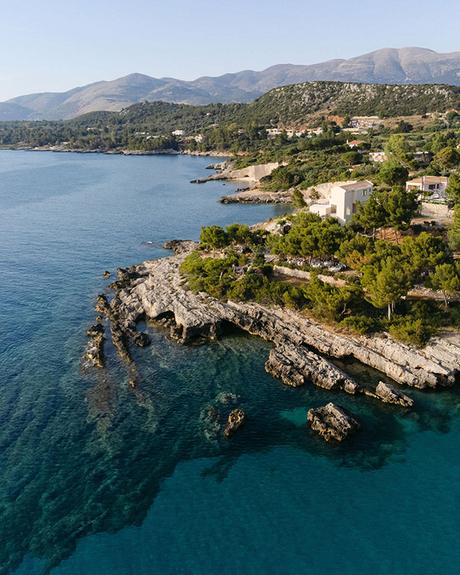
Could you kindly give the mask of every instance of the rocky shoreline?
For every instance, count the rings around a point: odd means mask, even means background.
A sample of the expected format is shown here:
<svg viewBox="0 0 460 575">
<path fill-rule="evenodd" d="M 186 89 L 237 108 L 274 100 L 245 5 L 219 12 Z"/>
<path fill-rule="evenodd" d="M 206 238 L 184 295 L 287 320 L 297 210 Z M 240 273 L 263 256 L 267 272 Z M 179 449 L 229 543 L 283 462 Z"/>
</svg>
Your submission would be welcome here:
<svg viewBox="0 0 460 575">
<path fill-rule="evenodd" d="M 115 348 L 127 365 L 132 363 L 129 348 L 131 343 L 141 346 L 148 345 L 148 336 L 137 331 L 136 324 L 141 319 L 156 321 L 167 327 L 172 338 L 183 344 L 219 337 L 230 324 L 273 343 L 273 348 L 266 363 L 266 370 L 287 385 L 297 387 L 310 382 L 323 389 L 359 395 L 406 408 L 413 406 L 413 400 L 398 388 L 382 381 L 376 386 L 360 384 L 334 363 L 335 358 L 341 360 L 352 358 L 379 371 L 398 384 L 419 389 L 436 389 L 453 385 L 460 367 L 460 335 L 448 333 L 433 338 L 423 350 L 396 341 L 384 334 L 369 336 L 356 336 L 341 332 L 313 320 L 298 312 L 283 308 L 266 306 L 258 304 L 216 300 L 203 293 L 189 291 L 179 269 L 184 259 L 198 244 L 191 242 L 173 241 L 164 246 L 175 251 L 172 256 L 139 264 L 128 269 L 118 270 L 117 279 L 111 286 L 113 297 L 109 300 L 104 296 L 99 296 L 96 307 L 97 312 L 108 320 Z M 91 329 L 88 333 L 90 338 L 85 355 L 85 367 L 98 367 L 102 356 L 90 352 L 98 345 L 102 351 L 101 329 Z"/>
<path fill-rule="evenodd" d="M 147 156 L 170 155 L 182 155 L 198 157 L 208 157 L 225 158 L 232 157 L 231 152 L 211 151 L 204 152 L 187 150 L 177 150 L 171 149 L 147 151 L 145 150 L 119 149 L 99 149 L 69 148 L 65 146 L 57 145 L 35 146 L 37 147 L 18 145 L 0 146 L 0 150 L 19 151 L 44 152 L 65 153 L 92 154 L 120 155 L 131 156 Z"/>
<path fill-rule="evenodd" d="M 256 188 L 257 189 L 242 190 L 229 195 L 224 196 L 220 199 L 220 203 L 229 204 L 237 203 L 242 204 L 290 204 L 292 201 L 292 194 L 290 191 L 282 192 L 266 192 Z"/>
</svg>

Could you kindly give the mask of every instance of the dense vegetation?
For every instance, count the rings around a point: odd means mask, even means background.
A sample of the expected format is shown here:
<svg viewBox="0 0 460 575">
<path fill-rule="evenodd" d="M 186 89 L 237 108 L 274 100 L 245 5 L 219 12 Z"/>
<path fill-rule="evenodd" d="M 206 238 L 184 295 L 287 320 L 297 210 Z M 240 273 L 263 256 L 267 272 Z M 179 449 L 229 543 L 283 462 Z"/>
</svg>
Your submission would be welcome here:
<svg viewBox="0 0 460 575">
<path fill-rule="evenodd" d="M 377 115 L 383 118 L 387 117 L 406 116 L 431 112 L 443 112 L 460 108 L 460 88 L 440 85 L 404 85 L 362 84 L 331 82 L 310 82 L 274 89 L 256 101 L 257 117 L 261 119 L 275 118 L 280 123 L 302 124 L 306 115 L 327 111 L 331 114 L 346 115 Z"/>
<path fill-rule="evenodd" d="M 409 343 L 423 345 L 438 328 L 449 326 L 460 327 L 460 307 L 450 301 L 460 288 L 460 269 L 442 231 L 421 231 L 413 227 L 397 242 L 378 239 L 367 234 L 360 214 L 348 225 L 342 226 L 333 218 L 322 219 L 304 210 L 279 222 L 279 232 L 256 231 L 236 224 L 225 229 L 215 226 L 202 228 L 199 249 L 186 258 L 180 271 L 187 276 L 190 289 L 207 292 L 214 297 L 294 307 L 323 321 L 337 324 L 339 328 L 358 333 L 386 330 L 395 337 Z M 274 263 L 310 270 L 310 279 L 306 281 L 287 282 L 275 274 Z M 389 202 L 382 226 L 394 226 L 394 222 L 403 221 L 405 229 L 409 207 L 401 217 L 399 202 Z M 331 261 L 341 263 L 348 271 L 331 274 L 336 278 L 331 285 L 322 281 L 317 268 L 331 266 Z M 441 291 L 443 300 L 424 300 L 407 294 L 418 285 Z M 417 211 L 417 201 L 411 203 L 412 216 Z M 403 194 L 397 188 L 388 194 Z"/>
<path fill-rule="evenodd" d="M 119 112 L 94 112 L 69 121 L 9 122 L 0 123 L 0 146 L 52 146 L 63 145 L 70 148 L 115 150 L 122 148 L 147 151 L 166 149 L 195 148 L 202 150 L 258 151 L 268 146 L 266 129 L 275 126 L 291 126 L 319 125 L 331 115 L 374 114 L 383 118 L 431 112 L 443 113 L 449 110 L 460 109 L 460 88 L 447 86 L 397 86 L 343 83 L 335 82 L 314 82 L 274 89 L 251 104 L 216 104 L 197 106 L 159 102 L 137 104 Z M 170 135 L 178 129 L 184 133 L 177 140 Z M 192 138 L 197 135 L 201 135 L 198 142 Z"/>
</svg>

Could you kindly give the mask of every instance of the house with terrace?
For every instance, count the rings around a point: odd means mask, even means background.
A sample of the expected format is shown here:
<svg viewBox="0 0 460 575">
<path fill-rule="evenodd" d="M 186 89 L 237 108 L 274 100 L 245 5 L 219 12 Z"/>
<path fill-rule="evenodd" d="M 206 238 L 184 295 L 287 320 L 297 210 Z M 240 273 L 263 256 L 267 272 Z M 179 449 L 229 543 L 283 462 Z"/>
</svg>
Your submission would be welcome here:
<svg viewBox="0 0 460 575">
<path fill-rule="evenodd" d="M 358 204 L 366 202 L 372 193 L 373 189 L 373 184 L 366 180 L 362 181 L 355 181 L 337 182 L 330 185 L 328 197 L 320 201 L 309 206 L 310 212 L 315 213 L 322 217 L 330 216 L 337 218 L 340 223 L 344 224 L 350 221 L 354 214 L 356 213 Z"/>
<path fill-rule="evenodd" d="M 448 185 L 448 177 L 442 176 L 421 176 L 406 182 L 406 191 L 418 191 L 420 196 L 427 196 L 435 200 L 441 200 L 445 199 L 446 195 L 445 193 Z"/>
</svg>

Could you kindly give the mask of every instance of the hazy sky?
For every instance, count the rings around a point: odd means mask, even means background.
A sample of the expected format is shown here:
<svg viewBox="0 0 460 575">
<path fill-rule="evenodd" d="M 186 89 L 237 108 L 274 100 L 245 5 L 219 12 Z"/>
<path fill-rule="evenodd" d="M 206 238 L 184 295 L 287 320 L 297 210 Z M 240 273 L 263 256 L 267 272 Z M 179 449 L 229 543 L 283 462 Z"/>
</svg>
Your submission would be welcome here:
<svg viewBox="0 0 460 575">
<path fill-rule="evenodd" d="M 262 69 L 277 63 L 307 64 L 340 57 L 346 58 L 384 47 L 420 46 L 446 52 L 460 50 L 459 24 L 460 20 L 460 0 L 319 0 L 90 0 L 0 0 L 0 100 L 22 94 L 43 91 L 59 91 L 103 79 L 112 79 L 133 72 L 190 79 L 203 75 L 215 75 L 243 69 Z"/>
</svg>

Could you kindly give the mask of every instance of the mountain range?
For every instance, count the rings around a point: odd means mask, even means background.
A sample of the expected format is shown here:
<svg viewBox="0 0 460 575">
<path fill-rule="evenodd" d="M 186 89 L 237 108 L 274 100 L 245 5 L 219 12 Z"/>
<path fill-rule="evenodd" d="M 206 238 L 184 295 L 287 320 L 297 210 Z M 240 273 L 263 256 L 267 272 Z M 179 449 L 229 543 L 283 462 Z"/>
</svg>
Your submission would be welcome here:
<svg viewBox="0 0 460 575">
<path fill-rule="evenodd" d="M 276 65 L 261 71 L 248 70 L 215 77 L 202 77 L 192 81 L 185 81 L 172 78 L 156 78 L 136 73 L 111 81 L 101 81 L 60 93 L 43 93 L 21 96 L 0 103 L 0 120 L 46 120 L 69 119 L 89 112 L 100 111 L 117 111 L 143 101 L 160 101 L 198 105 L 211 103 L 250 102 L 273 88 L 293 84 L 320 80 L 383 84 L 441 84 L 460 85 L 460 52 L 442 54 L 425 48 L 386 48 L 349 59 L 337 59 L 313 65 L 296 65 L 288 64 Z"/>
</svg>

